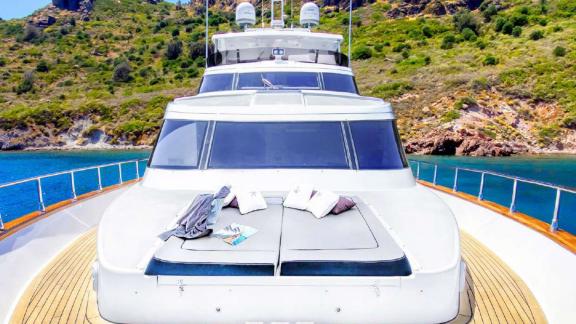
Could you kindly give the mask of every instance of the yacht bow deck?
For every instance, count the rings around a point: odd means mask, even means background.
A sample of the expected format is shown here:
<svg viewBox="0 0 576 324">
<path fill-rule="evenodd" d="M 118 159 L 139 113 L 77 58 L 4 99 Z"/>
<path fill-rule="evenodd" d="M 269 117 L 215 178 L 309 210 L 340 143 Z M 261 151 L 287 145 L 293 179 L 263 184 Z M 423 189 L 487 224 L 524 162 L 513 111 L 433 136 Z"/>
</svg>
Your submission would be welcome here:
<svg viewBox="0 0 576 324">
<path fill-rule="evenodd" d="M 107 323 L 99 315 L 96 303 L 96 295 L 92 288 L 91 266 L 96 256 L 96 230 L 92 229 L 69 246 L 35 277 L 22 296 L 11 318 L 11 323 Z M 463 231 L 461 236 L 463 257 L 467 264 L 466 289 L 462 296 L 459 316 L 452 323 L 546 323 L 543 312 L 533 296 L 522 280 L 495 255 L 479 242 Z"/>
</svg>

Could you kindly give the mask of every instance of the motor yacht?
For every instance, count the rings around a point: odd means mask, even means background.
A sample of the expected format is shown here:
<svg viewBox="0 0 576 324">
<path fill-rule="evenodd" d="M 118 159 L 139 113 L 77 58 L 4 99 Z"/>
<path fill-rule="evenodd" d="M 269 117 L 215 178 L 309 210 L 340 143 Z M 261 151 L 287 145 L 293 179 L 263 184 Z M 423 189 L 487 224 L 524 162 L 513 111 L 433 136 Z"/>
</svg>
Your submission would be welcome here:
<svg viewBox="0 0 576 324">
<path fill-rule="evenodd" d="M 163 323 L 309 322 L 328 323 L 451 323 L 481 322 L 502 323 L 570 323 L 576 320 L 575 236 L 508 209 L 458 191 L 458 169 L 451 189 L 436 184 L 436 165 L 432 182 L 420 180 L 421 163 L 410 163 L 404 154 L 391 104 L 380 99 L 359 95 L 348 57 L 341 52 L 343 36 L 311 31 L 319 22 L 319 8 L 309 2 L 302 7 L 300 28 L 285 28 L 282 14 L 267 28 L 255 28 L 255 9 L 247 2 L 237 7 L 237 20 L 243 31 L 214 35 L 198 95 L 175 99 L 166 109 L 162 129 L 141 178 L 142 160 L 120 163 L 119 185 L 105 188 L 99 179 L 99 191 L 76 196 L 69 200 L 49 207 L 43 203 L 42 177 L 25 180 L 37 182 L 40 210 L 9 224 L 0 238 L 0 313 L 5 323 L 70 322 Z M 266 207 L 246 213 L 230 206 L 218 210 L 211 234 L 194 239 L 162 235 L 176 226 L 198 196 L 213 194 L 224 186 L 245 190 L 262 196 Z M 317 218 L 310 211 L 285 206 L 289 192 L 302 185 L 350 199 L 355 206 L 339 214 Z M 213 234 L 233 224 L 242 224 L 258 231 L 240 244 L 232 245 Z M 136 173 L 133 180 L 122 179 L 123 164 L 134 164 Z M 572 190 L 554 186 L 560 193 Z"/>
</svg>

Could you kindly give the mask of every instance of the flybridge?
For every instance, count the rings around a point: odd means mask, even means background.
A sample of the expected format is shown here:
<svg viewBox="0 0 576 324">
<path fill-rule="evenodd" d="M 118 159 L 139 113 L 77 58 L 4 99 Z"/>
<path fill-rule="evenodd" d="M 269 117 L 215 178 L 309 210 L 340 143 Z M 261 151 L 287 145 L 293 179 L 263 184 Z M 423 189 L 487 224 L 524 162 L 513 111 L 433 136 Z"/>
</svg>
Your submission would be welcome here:
<svg viewBox="0 0 576 324">
<path fill-rule="evenodd" d="M 219 34 L 212 37 L 213 46 L 208 57 L 208 67 L 244 63 L 248 63 L 272 60 L 322 64 L 348 67 L 349 59 L 339 51 L 344 38 L 340 35 L 311 32 L 310 27 L 320 24 L 319 7 L 313 3 L 307 3 L 302 6 L 300 14 L 300 27 L 285 28 L 283 9 L 283 0 L 273 0 L 271 4 L 271 17 L 270 28 L 254 28 L 256 21 L 256 13 L 253 5 L 247 2 L 239 4 L 236 10 L 236 23 L 245 31 L 234 33 Z M 279 13 L 274 11 L 279 8 Z"/>
</svg>

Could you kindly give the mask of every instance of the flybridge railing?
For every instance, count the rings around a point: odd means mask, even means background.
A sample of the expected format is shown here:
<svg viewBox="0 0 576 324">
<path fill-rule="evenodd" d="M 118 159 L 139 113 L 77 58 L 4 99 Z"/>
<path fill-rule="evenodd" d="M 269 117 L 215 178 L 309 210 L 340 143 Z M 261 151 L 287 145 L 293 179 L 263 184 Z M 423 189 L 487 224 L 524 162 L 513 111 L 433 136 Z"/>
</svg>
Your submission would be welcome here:
<svg viewBox="0 0 576 324">
<path fill-rule="evenodd" d="M 58 172 L 0 184 L 0 230 L 4 230 L 6 224 L 32 212 L 45 212 L 48 206 L 53 204 L 71 199 L 75 200 L 82 194 L 101 191 L 107 187 L 114 185 L 122 184 L 127 181 L 140 179 L 146 166 L 141 171 L 141 164 L 148 159 L 137 159 L 93 166 Z M 46 186 L 52 190 L 51 192 L 46 190 Z M 49 197 L 50 193 L 54 196 Z"/>
<path fill-rule="evenodd" d="M 556 232 L 559 228 L 559 222 L 562 209 L 572 213 L 576 208 L 576 189 L 568 187 L 521 177 L 504 174 L 496 172 L 469 168 L 441 165 L 425 161 L 409 160 L 416 179 L 430 182 L 434 185 L 439 185 L 450 188 L 455 192 L 461 192 L 476 195 L 477 199 L 495 202 L 507 208 L 510 213 L 519 211 L 519 202 L 522 203 L 522 212 L 550 224 L 549 231 Z M 576 219 L 566 220 L 566 230 L 573 233 L 576 228 Z M 533 186 L 528 190 L 520 190 L 518 186 Z M 547 208 L 546 204 L 550 204 L 553 200 L 553 208 Z M 490 186 L 488 182 L 489 178 L 493 178 Z M 424 171 L 428 172 L 428 177 L 424 176 Z M 491 191 L 491 195 L 487 199 L 487 194 Z M 439 175 L 441 171 L 448 174 Z M 466 174 L 465 180 L 462 174 Z M 545 193 L 549 190 L 553 193 Z M 463 184 L 466 188 L 462 189 Z"/>
</svg>

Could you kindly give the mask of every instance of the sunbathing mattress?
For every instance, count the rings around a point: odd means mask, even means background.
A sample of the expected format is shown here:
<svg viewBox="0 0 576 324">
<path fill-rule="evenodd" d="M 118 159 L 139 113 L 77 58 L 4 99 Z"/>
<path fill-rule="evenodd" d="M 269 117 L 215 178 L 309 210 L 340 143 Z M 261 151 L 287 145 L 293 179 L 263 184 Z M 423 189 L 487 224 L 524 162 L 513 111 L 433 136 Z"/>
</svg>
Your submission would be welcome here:
<svg viewBox="0 0 576 324">
<path fill-rule="evenodd" d="M 154 255 L 146 270 L 146 275 L 177 275 L 200 276 L 274 276 L 279 254 L 283 209 L 281 198 L 267 198 L 268 209 L 257 211 L 242 215 L 234 208 L 226 208 L 222 210 L 215 226 L 215 230 L 221 229 L 232 223 L 236 223 L 256 228 L 258 232 L 242 243 L 235 246 L 230 245 L 218 238 L 210 236 L 192 240 L 185 240 L 172 236 Z"/>
<path fill-rule="evenodd" d="M 285 209 L 283 219 L 283 225 L 280 258 L 280 275 L 285 276 L 406 276 L 411 274 L 410 265 L 403 251 L 397 244 L 386 230 L 371 209 L 358 198 L 353 198 L 358 206 L 338 215 L 329 215 L 321 219 L 313 218 L 309 212 L 292 209 Z"/>
</svg>

